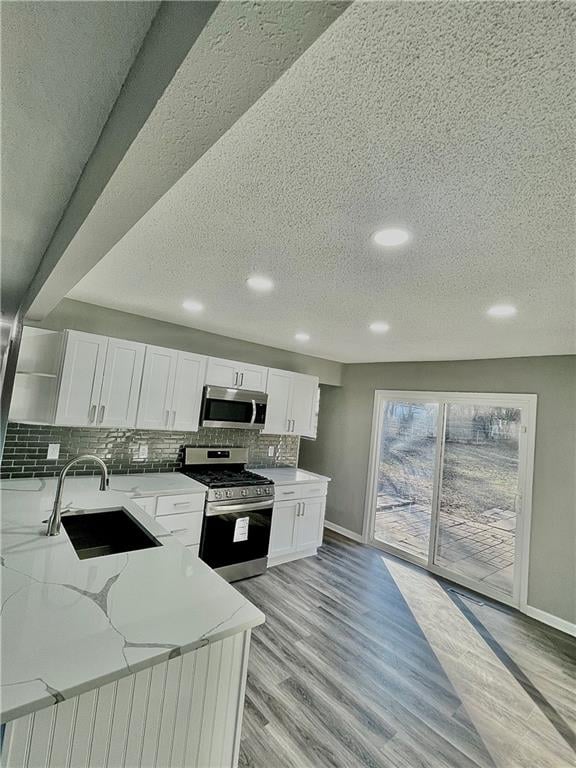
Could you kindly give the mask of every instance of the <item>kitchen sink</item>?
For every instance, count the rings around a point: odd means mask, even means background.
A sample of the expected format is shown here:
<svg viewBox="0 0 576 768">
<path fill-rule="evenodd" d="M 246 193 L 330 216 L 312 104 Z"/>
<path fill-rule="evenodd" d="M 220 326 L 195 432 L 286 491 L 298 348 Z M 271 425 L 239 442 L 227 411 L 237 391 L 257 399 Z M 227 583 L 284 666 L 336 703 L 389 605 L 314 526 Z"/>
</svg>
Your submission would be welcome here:
<svg viewBox="0 0 576 768">
<path fill-rule="evenodd" d="M 127 552 L 160 546 L 160 542 L 149 533 L 123 507 L 62 515 L 62 523 L 77 554 L 80 559 L 86 559 Z"/>
</svg>

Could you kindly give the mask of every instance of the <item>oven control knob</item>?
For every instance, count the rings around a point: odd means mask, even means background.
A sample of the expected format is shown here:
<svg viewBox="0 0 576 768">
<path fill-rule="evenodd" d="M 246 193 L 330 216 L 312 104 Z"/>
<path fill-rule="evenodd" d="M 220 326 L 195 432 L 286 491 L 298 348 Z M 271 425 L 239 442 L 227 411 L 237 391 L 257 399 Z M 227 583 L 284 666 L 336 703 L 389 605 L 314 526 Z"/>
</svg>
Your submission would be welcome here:
<svg viewBox="0 0 576 768">
<path fill-rule="evenodd" d="M 231 498 L 233 494 L 232 491 L 228 490 L 226 492 L 226 496 L 227 498 Z"/>
<path fill-rule="evenodd" d="M 247 489 L 242 489 L 241 491 L 241 495 L 245 497 L 246 495 L 247 497 L 248 493 Z"/>
<path fill-rule="evenodd" d="M 266 494 L 269 495 L 271 494 L 271 490 L 270 488 L 266 488 L 265 491 Z"/>
<path fill-rule="evenodd" d="M 256 494 L 259 495 L 261 495 L 262 491 L 261 487 L 256 489 Z"/>
<path fill-rule="evenodd" d="M 215 491 L 214 495 L 216 499 L 220 499 L 222 495 L 220 491 Z"/>
</svg>

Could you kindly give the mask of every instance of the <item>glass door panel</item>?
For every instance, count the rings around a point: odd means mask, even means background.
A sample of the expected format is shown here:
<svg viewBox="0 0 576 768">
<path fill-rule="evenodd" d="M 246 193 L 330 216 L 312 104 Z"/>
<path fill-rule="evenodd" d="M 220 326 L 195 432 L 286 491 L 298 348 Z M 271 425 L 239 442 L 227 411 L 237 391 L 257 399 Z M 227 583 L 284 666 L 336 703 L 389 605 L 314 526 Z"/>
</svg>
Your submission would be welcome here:
<svg viewBox="0 0 576 768">
<path fill-rule="evenodd" d="M 519 444 L 521 421 L 521 409 L 515 408 L 447 402 L 443 457 L 434 564 L 453 573 L 477 582 L 480 589 L 483 583 L 489 589 L 496 589 L 509 595 L 513 595 L 515 548 L 519 479 Z"/>
<path fill-rule="evenodd" d="M 403 551 L 425 561 L 428 556 L 436 458 L 439 403 L 431 403 L 388 400 L 383 405 L 377 476 L 376 510 L 373 537 L 376 541 Z"/>
</svg>

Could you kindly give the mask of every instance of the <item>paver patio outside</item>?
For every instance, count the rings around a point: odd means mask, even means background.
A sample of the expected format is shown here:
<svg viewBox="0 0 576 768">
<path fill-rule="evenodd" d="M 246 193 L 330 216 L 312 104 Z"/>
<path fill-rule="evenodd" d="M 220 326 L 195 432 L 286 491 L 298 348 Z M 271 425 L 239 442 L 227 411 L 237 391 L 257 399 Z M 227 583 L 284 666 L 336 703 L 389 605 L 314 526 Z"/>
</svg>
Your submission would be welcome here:
<svg viewBox="0 0 576 768">
<path fill-rule="evenodd" d="M 516 517 L 514 511 L 496 508 L 487 509 L 482 515 L 473 520 L 460 515 L 453 508 L 447 513 L 441 512 L 441 521 L 436 556 L 436 564 L 466 576 L 482 581 L 507 593 L 512 594 L 515 539 L 515 525 Z M 375 539 L 425 558 L 428 553 L 430 522 L 430 510 L 424 505 L 384 493 L 379 493 L 377 500 Z"/>
</svg>

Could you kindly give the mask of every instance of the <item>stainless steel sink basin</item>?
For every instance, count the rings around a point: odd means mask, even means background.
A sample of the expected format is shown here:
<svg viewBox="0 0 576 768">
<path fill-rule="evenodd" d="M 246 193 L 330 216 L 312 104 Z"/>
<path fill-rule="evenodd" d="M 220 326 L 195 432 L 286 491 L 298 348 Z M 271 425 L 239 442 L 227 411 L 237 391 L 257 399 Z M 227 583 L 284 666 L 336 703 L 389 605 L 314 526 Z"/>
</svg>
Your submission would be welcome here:
<svg viewBox="0 0 576 768">
<path fill-rule="evenodd" d="M 92 558 L 161 546 L 160 542 L 148 532 L 122 506 L 112 509 L 100 510 L 63 515 L 62 523 L 77 554 L 80 559 Z"/>
</svg>

